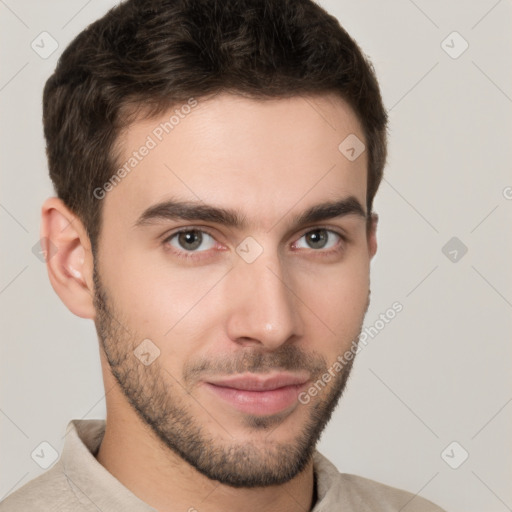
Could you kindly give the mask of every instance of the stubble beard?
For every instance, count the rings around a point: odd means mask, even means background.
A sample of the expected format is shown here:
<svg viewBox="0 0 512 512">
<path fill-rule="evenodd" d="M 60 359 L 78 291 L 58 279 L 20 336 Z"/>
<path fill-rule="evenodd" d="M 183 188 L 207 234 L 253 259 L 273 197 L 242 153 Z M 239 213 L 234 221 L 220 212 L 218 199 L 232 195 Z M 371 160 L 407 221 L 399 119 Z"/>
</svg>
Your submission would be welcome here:
<svg viewBox="0 0 512 512">
<path fill-rule="evenodd" d="M 289 481 L 305 469 L 310 461 L 322 432 L 329 421 L 346 386 L 353 364 L 354 359 L 347 363 L 326 388 L 307 405 L 297 405 L 308 408 L 307 418 L 298 435 L 286 442 L 279 442 L 271 437 L 281 426 L 283 419 L 280 415 L 264 416 L 246 415 L 243 422 L 244 430 L 258 433 L 259 440 L 263 431 L 267 434 L 263 442 L 247 441 L 247 434 L 237 442 L 234 433 L 230 433 L 229 425 L 222 425 L 222 419 L 209 404 L 201 404 L 189 395 L 186 384 L 181 382 L 159 363 L 158 357 L 150 366 L 144 366 L 132 352 L 142 340 L 130 333 L 122 323 L 120 312 L 115 310 L 101 282 L 95 261 L 93 277 L 95 288 L 94 304 L 96 311 L 95 323 L 99 339 L 112 373 L 124 395 L 139 417 L 152 431 L 166 449 L 171 450 L 207 478 L 237 488 L 249 488 L 279 485 Z M 306 369 L 312 373 L 314 382 L 327 372 L 327 364 L 321 356 L 306 354 L 293 345 L 285 344 L 272 353 L 246 352 L 234 362 L 229 362 L 229 370 L 233 373 L 245 371 L 266 372 L 277 369 L 294 371 Z M 200 407 L 200 413 L 214 418 L 222 436 L 215 436 L 207 431 L 187 405 L 187 401 L 194 407 Z M 203 369 L 207 363 L 203 362 L 195 370 Z M 368 307 L 367 303 L 359 331 Z"/>
</svg>

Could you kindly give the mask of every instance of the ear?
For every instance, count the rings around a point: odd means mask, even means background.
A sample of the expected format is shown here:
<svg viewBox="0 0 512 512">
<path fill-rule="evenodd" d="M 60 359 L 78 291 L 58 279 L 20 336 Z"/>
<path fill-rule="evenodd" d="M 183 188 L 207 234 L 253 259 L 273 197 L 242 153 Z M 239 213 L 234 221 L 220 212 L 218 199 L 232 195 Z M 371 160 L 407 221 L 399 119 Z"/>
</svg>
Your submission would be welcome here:
<svg viewBox="0 0 512 512">
<path fill-rule="evenodd" d="M 373 258 L 377 250 L 377 239 L 376 235 L 378 220 L 378 216 L 376 213 L 372 213 L 367 226 L 367 236 L 368 248 L 370 259 Z"/>
<path fill-rule="evenodd" d="M 42 218 L 40 234 L 41 239 L 40 243 L 46 257 L 47 270 L 52 287 L 63 302 L 72 313 L 83 318 L 95 319 L 95 310 L 93 304 L 94 289 L 93 284 L 93 259 L 89 237 L 80 219 L 57 197 L 51 197 L 44 202 L 42 208 Z"/>
</svg>

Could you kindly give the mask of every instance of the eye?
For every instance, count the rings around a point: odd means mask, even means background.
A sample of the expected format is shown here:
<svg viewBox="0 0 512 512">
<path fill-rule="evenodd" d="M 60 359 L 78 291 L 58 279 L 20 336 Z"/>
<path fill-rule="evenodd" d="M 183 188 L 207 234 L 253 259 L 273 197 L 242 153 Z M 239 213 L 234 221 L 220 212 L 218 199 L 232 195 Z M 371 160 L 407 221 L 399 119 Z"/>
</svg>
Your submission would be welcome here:
<svg viewBox="0 0 512 512">
<path fill-rule="evenodd" d="M 212 248 L 215 246 L 215 242 L 212 236 L 204 231 L 196 229 L 184 229 L 173 234 L 164 240 L 165 244 L 169 244 L 180 252 L 184 251 L 187 252 L 203 252 Z M 197 250 L 202 245 L 203 245 L 203 249 Z M 206 248 L 204 242 L 207 241 Z"/>
<path fill-rule="evenodd" d="M 163 240 L 162 244 L 168 248 L 175 256 L 191 261 L 197 261 L 201 259 L 209 257 L 208 251 L 216 247 L 216 240 L 212 235 L 201 229 L 193 227 L 189 227 L 176 231 Z M 321 227 L 310 230 L 304 233 L 297 242 L 293 243 L 293 248 L 314 250 L 315 252 L 326 256 L 341 252 L 344 248 L 344 244 L 339 242 L 345 242 L 346 238 L 341 234 L 329 229 Z M 305 241 L 306 245 L 304 246 L 301 240 Z"/>
<path fill-rule="evenodd" d="M 301 248 L 324 249 L 330 249 L 336 246 L 339 241 L 344 239 L 342 236 L 334 231 L 323 228 L 319 228 L 306 232 L 293 246 L 297 248 Z M 301 239 L 305 239 L 307 245 L 305 248 L 304 246 L 300 247 L 299 244 Z"/>
</svg>

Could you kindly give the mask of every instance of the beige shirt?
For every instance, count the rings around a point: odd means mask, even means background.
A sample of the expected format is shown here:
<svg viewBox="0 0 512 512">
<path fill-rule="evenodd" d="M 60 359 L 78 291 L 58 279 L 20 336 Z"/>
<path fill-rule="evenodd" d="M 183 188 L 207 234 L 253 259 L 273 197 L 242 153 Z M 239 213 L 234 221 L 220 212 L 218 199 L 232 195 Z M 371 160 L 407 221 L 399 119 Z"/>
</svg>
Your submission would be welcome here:
<svg viewBox="0 0 512 512">
<path fill-rule="evenodd" d="M 105 431 L 105 420 L 73 420 L 69 422 L 62 454 L 59 460 L 49 469 L 11 494 L 0 503 L 0 512 L 99 512 L 155 512 L 154 508 L 145 503 L 125 487 L 96 460 L 95 455 L 99 447 Z M 314 468 L 317 486 L 317 502 L 311 512 L 444 512 L 441 508 L 418 496 L 365 478 L 348 474 L 340 474 L 336 467 L 316 450 L 314 456 Z"/>
</svg>

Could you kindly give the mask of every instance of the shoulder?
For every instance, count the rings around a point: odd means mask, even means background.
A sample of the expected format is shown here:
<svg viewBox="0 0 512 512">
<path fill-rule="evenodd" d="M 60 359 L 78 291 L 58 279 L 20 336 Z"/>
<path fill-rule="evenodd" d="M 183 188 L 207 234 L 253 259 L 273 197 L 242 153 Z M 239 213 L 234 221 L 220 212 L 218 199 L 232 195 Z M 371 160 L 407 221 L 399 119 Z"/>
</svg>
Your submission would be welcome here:
<svg viewBox="0 0 512 512">
<path fill-rule="evenodd" d="M 72 489 L 60 466 L 60 460 L 53 467 L 27 483 L 9 495 L 0 502 L 0 512 L 53 512 L 57 510 L 66 511 L 78 511 L 82 512 L 84 510 Z"/>
<path fill-rule="evenodd" d="M 442 509 L 428 500 L 410 492 L 387 485 L 361 476 L 339 472 L 335 465 L 317 451 L 315 457 L 315 467 L 318 474 L 319 493 L 322 498 L 319 504 L 318 512 L 334 511 L 338 509 L 348 511 L 368 512 L 378 510 L 382 512 L 446 512 Z M 316 506 L 313 512 L 317 512 Z"/>
<path fill-rule="evenodd" d="M 378 510 L 384 512 L 446 512 L 435 504 L 428 500 L 410 492 L 397 488 L 366 478 L 357 475 L 340 473 L 338 478 L 341 486 L 346 488 L 351 496 L 361 504 L 364 504 L 370 510 Z"/>
</svg>

